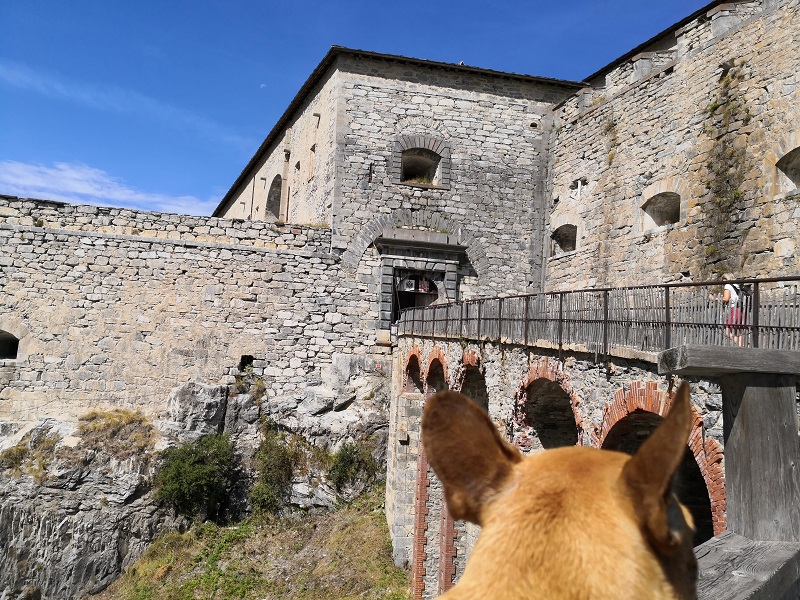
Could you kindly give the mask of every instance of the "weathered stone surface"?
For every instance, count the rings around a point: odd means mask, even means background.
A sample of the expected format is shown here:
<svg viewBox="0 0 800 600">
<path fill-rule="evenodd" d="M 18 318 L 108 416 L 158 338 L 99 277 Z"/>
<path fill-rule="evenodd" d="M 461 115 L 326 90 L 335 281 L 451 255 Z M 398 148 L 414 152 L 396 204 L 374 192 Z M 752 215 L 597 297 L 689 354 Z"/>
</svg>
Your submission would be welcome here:
<svg viewBox="0 0 800 600">
<path fill-rule="evenodd" d="M 167 403 L 166 412 L 167 419 L 156 423 L 157 427 L 166 435 L 176 438 L 178 442 L 192 441 L 209 434 L 222 432 L 225 423 L 228 393 L 228 387 L 220 385 L 207 385 L 191 382 L 173 390 Z"/>
</svg>

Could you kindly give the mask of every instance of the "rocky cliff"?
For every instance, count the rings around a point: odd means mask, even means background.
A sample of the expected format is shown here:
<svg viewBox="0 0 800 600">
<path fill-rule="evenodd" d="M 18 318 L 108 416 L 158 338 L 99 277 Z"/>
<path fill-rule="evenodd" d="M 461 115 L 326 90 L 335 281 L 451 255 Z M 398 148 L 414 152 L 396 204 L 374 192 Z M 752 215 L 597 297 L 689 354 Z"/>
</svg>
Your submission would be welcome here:
<svg viewBox="0 0 800 600">
<path fill-rule="evenodd" d="M 247 513 L 247 494 L 252 478 L 253 457 L 260 440 L 262 420 L 268 418 L 306 441 L 307 445 L 331 451 L 344 443 L 370 439 L 378 464 L 384 465 L 388 399 L 385 377 L 364 371 L 361 358 L 342 358 L 328 374 L 325 385 L 310 386 L 297 401 L 270 399 L 259 379 L 243 372 L 231 386 L 188 383 L 172 391 L 163 411 L 148 418 L 139 413 L 114 409 L 88 413 L 76 424 L 47 418 L 28 431 L 15 431 L 12 423 L 0 429 L 0 476 L 0 600 L 78 598 L 101 591 L 139 557 L 158 533 L 184 529 L 189 523 L 154 501 L 152 483 L 158 463 L 158 451 L 170 445 L 190 441 L 211 433 L 229 433 L 234 442 L 242 468 L 225 511 L 234 518 Z M 302 507 L 330 507 L 353 490 L 334 490 L 318 469 L 310 468 L 297 473 L 292 483 L 291 504 Z"/>
</svg>

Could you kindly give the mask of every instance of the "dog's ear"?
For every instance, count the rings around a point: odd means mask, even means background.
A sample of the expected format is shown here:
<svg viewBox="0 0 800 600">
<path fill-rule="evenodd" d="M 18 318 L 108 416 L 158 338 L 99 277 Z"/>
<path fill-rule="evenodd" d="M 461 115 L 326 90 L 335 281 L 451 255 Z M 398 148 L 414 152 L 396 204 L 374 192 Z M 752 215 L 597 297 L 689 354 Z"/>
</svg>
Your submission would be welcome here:
<svg viewBox="0 0 800 600">
<path fill-rule="evenodd" d="M 621 475 L 622 486 L 632 499 L 640 522 L 650 539 L 662 553 L 668 554 L 683 543 L 685 535 L 690 535 L 691 525 L 687 528 L 682 510 L 673 497 L 671 487 L 673 477 L 680 465 L 686 450 L 692 422 L 688 383 L 682 382 L 675 395 L 669 414 L 626 464 Z"/>
<path fill-rule="evenodd" d="M 422 435 L 424 447 L 431 466 L 443 484 L 445 496 L 449 510 L 454 519 L 465 519 L 481 525 L 481 507 L 500 490 L 513 465 L 522 459 L 520 453 L 502 438 L 487 414 L 476 404 L 464 395 L 454 392 L 446 391 L 438 393 L 427 400 L 422 421 Z"/>
</svg>

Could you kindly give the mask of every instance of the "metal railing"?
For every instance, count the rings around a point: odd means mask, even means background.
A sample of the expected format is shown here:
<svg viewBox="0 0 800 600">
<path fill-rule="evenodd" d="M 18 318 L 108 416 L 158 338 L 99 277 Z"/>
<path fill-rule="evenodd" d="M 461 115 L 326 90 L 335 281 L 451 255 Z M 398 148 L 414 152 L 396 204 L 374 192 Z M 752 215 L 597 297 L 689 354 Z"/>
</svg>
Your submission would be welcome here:
<svg viewBox="0 0 800 600">
<path fill-rule="evenodd" d="M 548 344 L 560 348 L 579 345 L 590 351 L 607 355 L 613 347 L 624 347 L 649 352 L 657 352 L 681 344 L 698 344 L 791 350 L 800 350 L 800 277 L 748 279 L 555 292 L 504 297 L 484 298 L 403 310 L 397 325 L 397 335 L 404 336 L 493 341 L 526 345 Z M 737 305 L 723 302 L 723 287 L 726 283 L 752 291 L 750 295 L 742 293 Z"/>
</svg>

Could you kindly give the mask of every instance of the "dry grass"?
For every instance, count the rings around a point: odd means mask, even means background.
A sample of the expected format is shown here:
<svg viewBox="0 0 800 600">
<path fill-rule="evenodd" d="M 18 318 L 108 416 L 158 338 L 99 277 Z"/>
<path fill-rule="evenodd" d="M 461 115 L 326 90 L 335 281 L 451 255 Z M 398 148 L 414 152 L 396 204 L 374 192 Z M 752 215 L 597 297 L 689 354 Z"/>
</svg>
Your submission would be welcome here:
<svg viewBox="0 0 800 600">
<path fill-rule="evenodd" d="M 183 534 L 171 533 L 159 538 L 136 564 L 98 598 L 102 599 L 141 600 L 170 600 L 204 598 L 224 600 L 236 598 L 281 599 L 377 599 L 404 600 L 410 598 L 408 574 L 393 565 L 385 516 L 382 508 L 383 488 L 374 489 L 355 502 L 334 512 L 318 516 L 304 514 L 281 519 L 271 518 L 260 522 L 250 521 L 235 527 L 223 528 L 207 523 Z"/>
<path fill-rule="evenodd" d="M 109 411 L 93 411 L 81 417 L 78 432 L 82 439 L 81 446 L 86 449 L 101 450 L 106 453 L 122 459 L 135 455 L 140 455 L 151 450 L 155 441 L 155 431 L 153 427 L 142 413 L 121 409 L 116 409 Z"/>
</svg>

